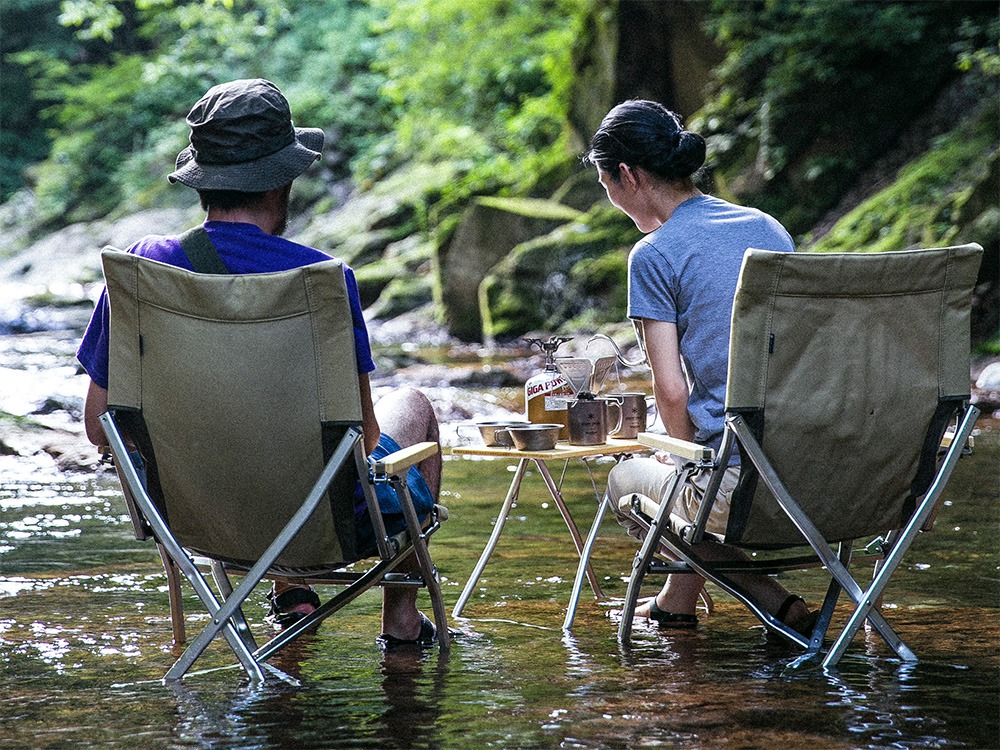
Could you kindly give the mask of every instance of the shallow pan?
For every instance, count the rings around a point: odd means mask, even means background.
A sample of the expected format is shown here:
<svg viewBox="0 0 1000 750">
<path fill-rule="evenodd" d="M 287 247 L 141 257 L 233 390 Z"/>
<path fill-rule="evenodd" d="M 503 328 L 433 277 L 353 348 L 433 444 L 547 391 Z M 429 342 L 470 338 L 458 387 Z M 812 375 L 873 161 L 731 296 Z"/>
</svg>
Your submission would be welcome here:
<svg viewBox="0 0 1000 750">
<path fill-rule="evenodd" d="M 507 421 L 494 421 L 480 422 L 476 424 L 484 442 L 487 447 L 514 447 L 510 434 L 504 433 L 498 437 L 497 433 L 503 429 L 529 426 L 530 423 L 523 421 Z"/>
<path fill-rule="evenodd" d="M 510 437 L 515 448 L 526 451 L 547 450 L 554 449 L 563 425 L 559 424 L 531 424 L 522 426 L 510 427 L 498 431 L 500 440 L 505 435 Z"/>
</svg>

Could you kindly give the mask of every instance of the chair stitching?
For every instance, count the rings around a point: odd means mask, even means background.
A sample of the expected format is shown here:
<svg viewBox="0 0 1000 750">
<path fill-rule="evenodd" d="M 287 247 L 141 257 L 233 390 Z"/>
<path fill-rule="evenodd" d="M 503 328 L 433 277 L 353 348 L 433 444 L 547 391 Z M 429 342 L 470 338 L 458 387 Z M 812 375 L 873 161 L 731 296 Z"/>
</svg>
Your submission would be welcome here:
<svg viewBox="0 0 1000 750">
<path fill-rule="evenodd" d="M 217 322 L 238 324 L 242 324 L 266 322 L 271 322 L 283 320 L 289 320 L 307 314 L 300 311 L 292 312 L 283 315 L 261 316 L 235 321 L 225 318 L 210 317 L 203 315 L 195 315 L 187 313 L 170 306 L 151 302 L 147 300 L 143 303 L 150 308 L 160 310 L 181 317 L 197 320 L 201 320 L 209 322 Z"/>
<path fill-rule="evenodd" d="M 937 384 L 938 398 L 941 399 L 944 374 L 943 362 L 944 342 L 944 321 L 946 302 L 950 288 L 950 284 L 954 251 L 950 247 L 947 253 L 944 282 L 939 290 L 939 313 L 937 329 Z"/>
<path fill-rule="evenodd" d="M 324 421 L 329 418 L 326 412 L 327 400 L 327 392 L 326 374 L 321 355 L 321 348 L 319 340 L 318 323 L 316 315 L 312 314 L 316 309 L 316 302 L 315 283 L 310 270 L 306 267 L 303 273 L 303 284 L 308 302 L 311 337 L 313 349 L 313 356 L 317 369 L 317 386 L 319 393 L 320 419 Z"/>
<path fill-rule="evenodd" d="M 848 296 L 861 299 L 866 298 L 875 298 L 908 297 L 937 294 L 940 290 L 937 286 L 929 289 L 908 291 L 893 292 L 868 293 L 847 295 L 840 293 L 833 293 L 813 292 L 807 293 L 781 292 L 778 296 L 786 298 L 836 298 Z"/>
<path fill-rule="evenodd" d="M 132 263 L 132 286 L 130 298 L 134 306 L 134 314 L 136 322 L 136 333 L 138 340 L 134 343 L 137 348 L 139 355 L 136 365 L 136 372 L 133 376 L 134 380 L 129 387 L 135 389 L 134 399 L 137 403 L 138 408 L 142 411 L 144 400 L 143 382 L 144 378 L 144 367 L 142 361 L 142 350 L 141 343 L 142 321 L 141 312 L 142 306 L 139 301 L 138 287 L 139 283 L 139 264 L 137 260 Z"/>
<path fill-rule="evenodd" d="M 769 301 L 766 320 L 766 331 L 768 335 L 768 339 L 773 332 L 772 327 L 775 305 L 786 258 L 781 256 L 777 258 L 778 266 L 776 273 L 772 277 L 772 283 L 769 295 Z M 765 409 L 766 387 L 771 361 L 771 356 L 769 353 L 763 360 L 759 374 L 757 399 L 761 409 Z"/>
</svg>

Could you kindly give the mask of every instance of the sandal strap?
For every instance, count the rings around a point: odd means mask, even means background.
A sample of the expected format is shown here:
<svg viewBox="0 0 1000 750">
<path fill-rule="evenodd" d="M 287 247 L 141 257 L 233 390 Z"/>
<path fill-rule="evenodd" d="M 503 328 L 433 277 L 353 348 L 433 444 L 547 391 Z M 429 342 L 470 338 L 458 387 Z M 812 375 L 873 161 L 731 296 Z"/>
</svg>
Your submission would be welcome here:
<svg viewBox="0 0 1000 750">
<path fill-rule="evenodd" d="M 422 648 L 433 645 L 436 635 L 436 629 L 434 625 L 427 616 L 420 612 L 421 620 L 421 626 L 417 638 L 413 639 L 402 639 L 391 635 L 387 633 L 383 633 L 378 636 L 376 641 L 383 650 L 390 650 L 404 646 L 417 646 Z"/>
<path fill-rule="evenodd" d="M 696 614 L 671 613 L 661 609 L 656 603 L 655 596 L 649 602 L 649 619 L 661 625 L 680 627 L 693 627 L 699 622 Z"/>
<path fill-rule="evenodd" d="M 787 597 L 775 614 L 776 619 L 785 624 L 787 624 L 785 619 L 791 608 L 797 602 L 805 603 L 802 597 L 793 594 Z"/>
<path fill-rule="evenodd" d="M 295 587 L 284 591 L 276 595 L 272 592 L 268 593 L 267 598 L 270 603 L 270 612 L 275 615 L 281 614 L 285 610 L 301 604 L 309 604 L 315 607 L 319 607 L 321 602 L 315 591 L 309 587 Z"/>
</svg>

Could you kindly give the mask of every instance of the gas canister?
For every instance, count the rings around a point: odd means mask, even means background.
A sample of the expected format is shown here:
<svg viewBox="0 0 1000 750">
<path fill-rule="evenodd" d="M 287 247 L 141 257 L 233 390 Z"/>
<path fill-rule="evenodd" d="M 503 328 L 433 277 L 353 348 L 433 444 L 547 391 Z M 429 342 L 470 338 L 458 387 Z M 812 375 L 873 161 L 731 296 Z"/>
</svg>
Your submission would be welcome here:
<svg viewBox="0 0 1000 750">
<path fill-rule="evenodd" d="M 525 339 L 531 346 L 536 347 L 546 356 L 543 369 L 528 379 L 525 384 L 525 414 L 529 422 L 541 424 L 561 424 L 560 439 L 567 439 L 567 404 L 574 396 L 572 388 L 567 380 L 555 365 L 554 357 L 559 346 L 572 339 L 565 337 L 552 337 L 547 341 L 540 339 Z"/>
</svg>

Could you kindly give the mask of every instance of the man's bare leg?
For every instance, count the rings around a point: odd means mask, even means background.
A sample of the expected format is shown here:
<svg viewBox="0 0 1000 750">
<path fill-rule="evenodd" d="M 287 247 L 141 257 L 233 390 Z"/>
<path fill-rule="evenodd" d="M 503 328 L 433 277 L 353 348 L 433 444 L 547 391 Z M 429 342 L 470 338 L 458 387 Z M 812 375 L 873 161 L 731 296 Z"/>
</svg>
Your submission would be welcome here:
<svg viewBox="0 0 1000 750">
<path fill-rule="evenodd" d="M 438 441 L 439 435 L 437 418 L 427 397 L 416 389 L 406 388 L 389 392 L 375 403 L 375 411 L 382 433 L 391 437 L 403 448 L 425 441 Z M 418 588 L 411 586 L 383 587 L 382 632 L 403 640 L 413 640 L 419 636 L 422 622 L 422 618 L 416 606 Z M 442 469 L 441 451 L 417 465 L 435 500 L 439 497 Z M 396 571 L 403 572 L 417 572 L 419 568 L 415 555 L 411 555 Z"/>
</svg>

